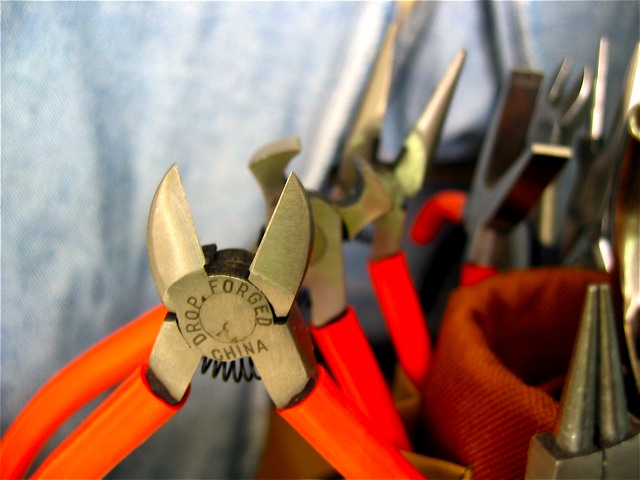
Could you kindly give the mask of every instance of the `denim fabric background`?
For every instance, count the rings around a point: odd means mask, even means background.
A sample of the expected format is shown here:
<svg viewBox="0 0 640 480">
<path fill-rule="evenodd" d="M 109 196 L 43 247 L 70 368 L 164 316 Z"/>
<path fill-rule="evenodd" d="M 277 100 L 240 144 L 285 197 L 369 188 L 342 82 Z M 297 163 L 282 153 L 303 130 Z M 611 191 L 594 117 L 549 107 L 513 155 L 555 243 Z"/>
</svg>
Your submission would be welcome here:
<svg viewBox="0 0 640 480">
<path fill-rule="evenodd" d="M 261 195 L 246 166 L 253 151 L 278 137 L 298 135 L 304 150 L 290 165 L 309 188 L 318 188 L 336 158 L 341 140 L 394 5 L 386 2 L 214 3 L 36 3 L 2 2 L 1 343 L 1 425 L 3 434 L 25 403 L 49 377 L 90 345 L 160 301 L 150 275 L 145 248 L 146 222 L 151 198 L 163 174 L 177 162 L 202 244 L 216 242 L 220 248 L 251 246 L 264 219 Z M 391 105 L 382 146 L 383 157 L 394 158 L 406 133 L 457 49 L 467 47 L 468 57 L 445 129 L 439 162 L 474 157 L 502 77 L 514 66 L 530 66 L 551 74 L 565 55 L 571 55 L 577 65 L 594 64 L 600 35 L 607 34 L 611 42 L 610 98 L 619 92 L 626 64 L 639 33 L 637 1 L 613 2 L 431 2 L 420 4 L 400 35 Z M 266 426 L 264 413 L 268 400 L 260 383 L 240 385 L 219 383 L 196 373 L 189 404 L 159 432 L 111 473 L 116 478 L 246 478 L 253 473 Z M 350 245 L 346 247 L 349 295 L 373 340 L 386 336 L 366 275 L 367 246 Z M 426 261 L 423 250 L 407 245 L 416 277 Z"/>
</svg>

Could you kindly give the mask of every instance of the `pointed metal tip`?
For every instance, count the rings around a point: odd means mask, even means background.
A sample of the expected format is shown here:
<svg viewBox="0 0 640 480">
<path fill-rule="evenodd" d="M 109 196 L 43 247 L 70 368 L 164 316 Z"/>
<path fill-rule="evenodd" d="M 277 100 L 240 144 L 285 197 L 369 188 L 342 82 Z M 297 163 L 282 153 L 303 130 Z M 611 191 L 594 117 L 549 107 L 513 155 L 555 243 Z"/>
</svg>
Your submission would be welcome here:
<svg viewBox="0 0 640 480">
<path fill-rule="evenodd" d="M 581 115 L 587 105 L 592 95 L 594 81 L 593 74 L 591 67 L 587 65 L 583 69 L 582 77 L 576 83 L 571 90 L 573 90 L 568 96 L 570 103 L 567 107 L 565 112 L 560 119 L 559 123 L 562 128 L 568 128 L 573 124 L 577 123 L 580 118 L 584 118 Z"/>
<path fill-rule="evenodd" d="M 559 67 L 555 77 L 549 91 L 548 98 L 551 103 L 556 103 L 560 99 L 562 92 L 570 74 L 571 70 L 573 66 L 573 60 L 569 57 L 565 57 L 563 61 Z"/>
<path fill-rule="evenodd" d="M 617 444 L 629 436 L 630 426 L 619 349 L 614 321 L 615 317 L 609 284 L 601 284 L 598 291 L 599 313 L 599 386 L 598 411 L 599 441 L 600 447 L 605 448 Z"/>
<path fill-rule="evenodd" d="M 598 141 L 602 140 L 604 125 L 604 116 L 607 82 L 609 59 L 609 43 L 607 37 L 602 36 L 600 40 L 597 59 L 597 66 L 593 90 L 593 96 L 591 109 L 590 136 L 593 140 Z"/>
<path fill-rule="evenodd" d="M 291 173 L 285 185 L 250 267 L 249 280 L 267 296 L 277 317 L 286 317 L 298 291 L 308 265 L 313 236 L 313 226 L 311 210 L 305 189 L 295 174 Z"/>
<path fill-rule="evenodd" d="M 205 260 L 191 214 L 179 173 L 177 165 L 174 164 L 165 175 L 158 187 L 151 204 L 147 228 L 147 251 L 153 278 L 162 301 L 171 311 L 171 306 L 167 304 L 169 287 L 179 279 L 196 270 L 204 267 Z"/>
<path fill-rule="evenodd" d="M 376 154 L 375 147 L 381 131 L 386 113 L 393 71 L 395 45 L 397 36 L 397 25 L 392 22 L 389 26 L 377 54 L 372 70 L 370 74 L 353 124 L 347 135 L 338 172 L 338 178 L 341 185 L 347 190 L 352 189 L 357 180 L 355 162 L 355 158 L 360 157 L 368 161 L 374 161 Z"/>
<path fill-rule="evenodd" d="M 563 451 L 573 454 L 582 454 L 595 448 L 594 438 L 595 430 L 597 376 L 597 367 L 599 299 L 599 290 L 598 285 L 588 285 L 582 314 L 567 376 L 560 403 L 560 408 L 554 430 L 554 434 L 557 444 Z"/>
<path fill-rule="evenodd" d="M 394 174 L 399 183 L 404 194 L 410 197 L 416 195 L 422 187 L 429 165 L 435 154 L 446 118 L 466 57 L 466 49 L 459 49 L 426 105 L 411 132 L 405 141 L 403 153 L 394 170 Z"/>
<path fill-rule="evenodd" d="M 628 114 L 635 104 L 640 103 L 640 75 L 638 72 L 640 61 L 640 41 L 636 45 L 629 61 L 625 79 L 623 95 L 623 112 L 625 119 Z"/>
</svg>

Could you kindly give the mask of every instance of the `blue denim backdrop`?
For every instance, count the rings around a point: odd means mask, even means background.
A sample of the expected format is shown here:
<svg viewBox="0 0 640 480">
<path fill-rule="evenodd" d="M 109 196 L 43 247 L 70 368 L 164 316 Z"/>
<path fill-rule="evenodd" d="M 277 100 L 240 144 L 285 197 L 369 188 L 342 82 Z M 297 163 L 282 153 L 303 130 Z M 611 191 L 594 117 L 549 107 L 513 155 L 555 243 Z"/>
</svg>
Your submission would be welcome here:
<svg viewBox="0 0 640 480">
<path fill-rule="evenodd" d="M 341 139 L 393 7 L 391 3 L 267 3 L 36 3 L 2 2 L 2 97 L 1 412 L 3 434 L 24 404 L 48 378 L 91 344 L 158 302 L 145 251 L 146 218 L 155 187 L 171 164 L 178 163 L 201 241 L 225 247 L 248 247 L 254 242 L 262 222 L 263 208 L 260 193 L 246 166 L 254 149 L 281 136 L 299 135 L 304 151 L 291 165 L 310 189 L 319 186 L 338 152 Z M 440 147 L 441 162 L 470 156 L 477 148 L 501 78 L 514 66 L 531 66 L 550 73 L 566 54 L 579 64 L 594 63 L 599 35 L 608 34 L 612 45 L 611 95 L 618 91 L 626 63 L 638 34 L 638 2 L 422 2 L 400 37 L 391 108 L 383 143 L 383 155 L 391 157 L 457 49 L 467 47 L 468 57 Z M 266 395 L 260 384 L 222 384 L 196 374 L 189 403 L 178 415 L 110 475 L 131 478 L 240 478 L 252 475 L 265 430 Z M 384 330 L 372 298 L 364 266 L 368 247 L 347 246 L 349 295 L 372 338 L 384 337 Z M 418 253 L 412 249 L 413 270 L 421 267 Z"/>
</svg>

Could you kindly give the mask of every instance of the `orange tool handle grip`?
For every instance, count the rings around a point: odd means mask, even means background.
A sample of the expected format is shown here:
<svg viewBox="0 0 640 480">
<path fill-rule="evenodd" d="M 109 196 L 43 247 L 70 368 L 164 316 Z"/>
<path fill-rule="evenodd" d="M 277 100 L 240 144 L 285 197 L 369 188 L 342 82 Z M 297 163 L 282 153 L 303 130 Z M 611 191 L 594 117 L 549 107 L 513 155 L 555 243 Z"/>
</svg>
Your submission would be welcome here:
<svg viewBox="0 0 640 480">
<path fill-rule="evenodd" d="M 419 301 L 408 267 L 405 254 L 401 252 L 382 259 L 369 261 L 369 270 L 375 293 L 381 308 L 400 365 L 418 391 L 423 391 L 430 362 L 431 354 L 431 342 L 426 320 Z"/>
<path fill-rule="evenodd" d="M 464 192 L 453 190 L 444 190 L 435 194 L 425 201 L 418 213 L 411 229 L 411 237 L 416 243 L 423 244 L 427 244 L 434 240 L 446 222 L 461 224 L 462 220 L 463 212 L 467 197 Z"/>
<path fill-rule="evenodd" d="M 121 381 L 136 368 L 147 361 L 155 339 L 166 314 L 165 306 L 160 305 L 139 317 L 96 344 L 57 373 L 29 402 L 11 425 L 0 443 L 0 478 L 5 479 L 23 478 L 29 466 L 47 441 L 66 420 L 84 405 L 101 393 Z"/>
<path fill-rule="evenodd" d="M 93 413 L 86 418 L 68 438 L 55 449 L 34 474 L 32 478 L 102 478 L 123 459 L 134 450 L 176 413 L 183 406 L 188 394 L 179 405 L 169 405 L 155 395 L 149 387 L 145 375 L 147 365 L 136 369 Z"/>
<path fill-rule="evenodd" d="M 356 405 L 372 422 L 384 437 L 399 449 L 410 451 L 411 445 L 405 428 L 370 345 L 358 321 L 355 310 L 350 306 L 342 317 L 326 325 L 318 328 L 311 326 L 311 333 L 337 383 Z"/>
<path fill-rule="evenodd" d="M 467 263 L 463 263 L 460 274 L 460 278 L 459 282 L 461 286 L 469 286 L 473 285 L 498 274 L 499 270 L 495 267 Z"/>
<path fill-rule="evenodd" d="M 423 478 L 419 472 L 403 457 L 397 448 L 387 441 L 364 415 L 337 386 L 322 367 L 318 365 L 319 374 L 316 384 L 309 394 L 299 403 L 291 407 L 278 410 L 279 414 L 295 429 L 346 479 L 371 479 L 375 478 L 388 479 L 412 479 Z"/>
</svg>

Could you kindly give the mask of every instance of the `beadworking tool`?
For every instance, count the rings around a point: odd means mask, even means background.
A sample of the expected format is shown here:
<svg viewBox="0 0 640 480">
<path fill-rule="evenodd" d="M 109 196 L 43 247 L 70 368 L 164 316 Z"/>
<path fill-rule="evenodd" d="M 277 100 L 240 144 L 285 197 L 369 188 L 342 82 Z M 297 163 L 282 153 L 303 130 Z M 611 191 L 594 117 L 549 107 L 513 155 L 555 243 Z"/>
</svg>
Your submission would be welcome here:
<svg viewBox="0 0 640 480">
<path fill-rule="evenodd" d="M 342 243 L 345 233 L 350 238 L 355 237 L 362 228 L 389 209 L 391 204 L 385 189 L 369 166 L 360 163 L 357 174 L 360 178 L 358 191 L 347 203 L 335 204 L 315 192 L 309 192 L 314 222 L 314 244 L 308 270 L 303 283 L 310 293 L 311 301 L 311 333 L 323 356 L 325 362 L 340 387 L 347 393 L 387 439 L 399 448 L 406 451 L 411 450 L 411 444 L 375 356 L 361 327 L 355 310 L 348 304 Z M 270 215 L 270 199 L 278 195 L 285 183 L 284 170 L 288 162 L 300 149 L 299 141 L 293 138 L 278 141 L 263 147 L 252 159 L 249 166 L 260 185 L 264 195 L 267 215 Z"/>
<path fill-rule="evenodd" d="M 538 72 L 530 70 L 513 70 L 510 75 L 503 90 L 479 157 L 469 194 L 446 191 L 425 203 L 418 214 L 412 229 L 413 238 L 418 241 L 429 241 L 434 237 L 444 221 L 455 220 L 462 221 L 468 238 L 465 256 L 460 276 L 460 285 L 469 285 L 496 274 L 502 261 L 509 231 L 523 219 L 538 200 L 544 189 L 564 165 L 571 153 L 571 148 L 532 142 L 530 128 L 543 76 Z"/>
<path fill-rule="evenodd" d="M 534 113 L 532 140 L 536 142 L 567 146 L 572 146 L 575 129 L 580 124 L 592 93 L 593 75 L 590 67 L 585 66 L 582 75 L 567 89 L 568 80 L 573 64 L 569 57 L 565 57 L 549 87 L 547 95 L 542 95 Z M 562 216 L 562 208 L 559 196 L 560 182 L 566 183 L 561 176 L 548 185 L 541 196 L 536 214 L 536 231 L 532 239 L 532 264 L 537 265 L 559 264 L 561 260 L 558 246 Z"/>
<path fill-rule="evenodd" d="M 396 27 L 391 24 L 377 57 L 355 120 L 347 138 L 335 181 L 336 190 L 343 196 L 354 187 L 356 158 L 371 164 L 392 200 L 392 208 L 373 223 L 372 249 L 369 264 L 370 278 L 401 367 L 415 387 L 420 391 L 423 387 L 429 365 L 431 352 L 431 342 L 426 321 L 408 267 L 402 244 L 406 219 L 405 199 L 415 195 L 422 187 L 427 169 L 434 156 L 444 122 L 466 55 L 463 49 L 457 53 L 404 143 L 402 151 L 394 163 L 390 164 L 381 161 L 377 151 L 387 107 L 389 87 L 391 83 Z"/>
<path fill-rule="evenodd" d="M 640 470 L 640 424 L 628 414 L 619 353 L 614 324 L 614 314 L 609 286 L 605 284 L 591 284 L 587 290 L 581 323 L 579 327 L 567 378 L 560 403 L 560 409 L 554 431 L 535 435 L 530 444 L 527 468 L 525 477 L 530 479 L 547 478 L 551 479 L 582 478 L 606 479 L 617 478 L 636 478 Z"/>
<path fill-rule="evenodd" d="M 254 360 L 268 392 L 282 415 L 345 477 L 380 476 L 398 478 L 419 478 L 419 474 L 349 401 L 315 362 L 311 341 L 301 316 L 293 303 L 308 262 L 312 239 L 309 205 L 303 188 L 295 176 L 290 176 L 255 255 L 241 249 L 218 250 L 213 246 L 201 247 L 195 229 L 177 169 L 174 165 L 163 179 L 153 200 L 148 225 L 148 253 L 155 283 L 168 312 L 157 336 L 147 363 L 131 371 L 121 370 L 127 378 L 44 462 L 35 473 L 36 477 L 95 477 L 104 475 L 180 409 L 187 400 L 191 377 L 203 355 L 219 360 L 230 360 L 250 355 Z"/>
</svg>

